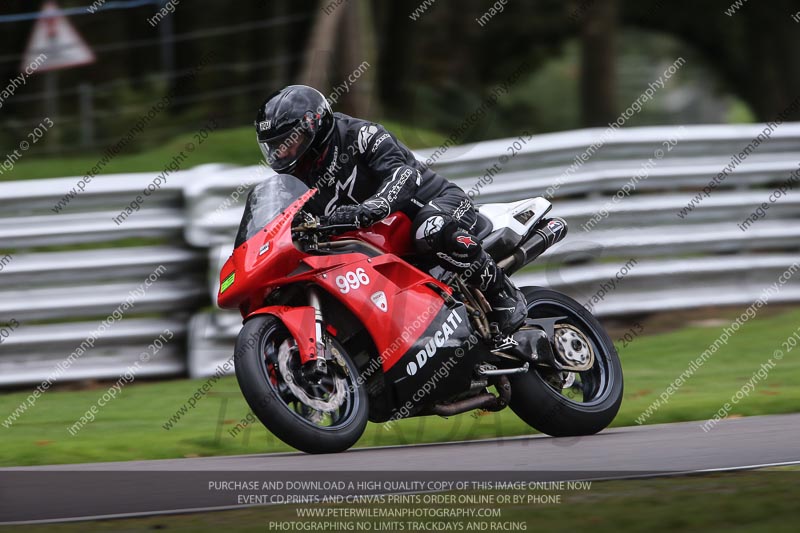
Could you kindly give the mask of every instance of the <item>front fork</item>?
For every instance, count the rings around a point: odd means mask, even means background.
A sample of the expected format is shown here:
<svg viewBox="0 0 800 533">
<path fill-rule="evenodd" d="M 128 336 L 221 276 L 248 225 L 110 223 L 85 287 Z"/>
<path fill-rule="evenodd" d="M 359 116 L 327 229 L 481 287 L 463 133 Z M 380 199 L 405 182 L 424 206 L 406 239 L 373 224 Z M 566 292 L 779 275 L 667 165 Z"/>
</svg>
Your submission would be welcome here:
<svg viewBox="0 0 800 533">
<path fill-rule="evenodd" d="M 309 304 L 314 310 L 316 339 L 317 357 L 314 361 L 309 361 L 306 365 L 307 374 L 311 374 L 319 377 L 328 374 L 328 363 L 329 361 L 339 368 L 340 373 L 348 374 L 349 370 L 343 356 L 338 349 L 329 342 L 329 337 L 324 325 L 324 318 L 322 313 L 321 300 L 319 293 L 321 289 L 317 286 L 309 285 L 306 292 Z"/>
<path fill-rule="evenodd" d="M 323 334 L 324 333 L 322 309 L 317 287 L 312 285 L 307 287 L 307 296 L 309 304 L 314 309 L 317 356 L 315 360 L 308 363 L 311 371 L 323 375 L 327 373 L 327 364 L 328 352 Z"/>
</svg>

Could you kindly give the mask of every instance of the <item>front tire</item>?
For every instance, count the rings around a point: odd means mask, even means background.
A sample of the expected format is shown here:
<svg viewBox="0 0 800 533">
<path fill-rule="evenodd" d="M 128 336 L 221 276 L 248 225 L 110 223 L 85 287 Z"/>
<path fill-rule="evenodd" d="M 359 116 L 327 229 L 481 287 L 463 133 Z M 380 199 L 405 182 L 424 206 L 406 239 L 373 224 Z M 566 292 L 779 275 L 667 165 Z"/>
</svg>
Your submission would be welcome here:
<svg viewBox="0 0 800 533">
<path fill-rule="evenodd" d="M 591 368 L 582 372 L 563 373 L 540 366 L 533 366 L 527 373 L 510 376 L 512 394 L 509 407 L 526 423 L 545 434 L 557 437 L 595 434 L 608 426 L 614 419 L 620 407 L 623 393 L 623 380 L 621 364 L 613 343 L 597 319 L 575 300 L 556 291 L 535 287 L 522 287 L 527 302 L 529 318 L 566 317 L 555 325 L 570 339 L 583 338 L 594 356 L 594 363 Z"/>
<path fill-rule="evenodd" d="M 305 379 L 301 371 L 296 350 L 287 352 L 295 341 L 277 316 L 261 315 L 252 318 L 245 323 L 237 338 L 235 362 L 236 377 L 243 395 L 255 415 L 270 431 L 287 444 L 299 450 L 312 454 L 341 452 L 353 446 L 363 434 L 368 418 L 367 396 L 363 386 L 355 380 L 358 371 L 348 355 L 335 339 L 330 339 L 331 348 L 338 350 L 349 371 L 336 376 L 333 363 L 328 363 L 330 377 L 323 377 L 318 383 Z M 338 405 L 329 411 L 325 405 Z"/>
</svg>

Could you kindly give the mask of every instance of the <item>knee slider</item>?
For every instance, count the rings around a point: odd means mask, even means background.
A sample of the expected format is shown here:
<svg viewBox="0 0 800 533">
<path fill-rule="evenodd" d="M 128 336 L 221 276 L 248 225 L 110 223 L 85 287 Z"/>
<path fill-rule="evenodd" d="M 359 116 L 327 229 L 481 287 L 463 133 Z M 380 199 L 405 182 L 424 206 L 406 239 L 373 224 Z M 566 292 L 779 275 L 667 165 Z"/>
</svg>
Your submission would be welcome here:
<svg viewBox="0 0 800 533">
<path fill-rule="evenodd" d="M 443 214 L 434 214 L 421 221 L 414 231 L 415 241 L 418 250 L 423 251 L 440 251 L 444 249 L 446 245 L 445 235 L 452 230 L 451 227 L 457 227 L 457 223 L 449 215 Z"/>
</svg>

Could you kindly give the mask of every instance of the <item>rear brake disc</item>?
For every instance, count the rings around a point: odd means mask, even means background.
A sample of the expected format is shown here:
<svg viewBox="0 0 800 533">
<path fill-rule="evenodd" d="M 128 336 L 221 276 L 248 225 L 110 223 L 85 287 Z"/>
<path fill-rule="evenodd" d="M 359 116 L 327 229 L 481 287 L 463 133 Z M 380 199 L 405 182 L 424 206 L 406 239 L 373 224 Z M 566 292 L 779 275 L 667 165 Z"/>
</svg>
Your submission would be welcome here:
<svg viewBox="0 0 800 533">
<path fill-rule="evenodd" d="M 588 370 L 593 366 L 595 358 L 593 349 L 591 344 L 584 334 L 579 330 L 573 326 L 568 324 L 556 324 L 553 342 L 556 349 L 556 355 L 566 370 L 577 372 Z"/>
</svg>

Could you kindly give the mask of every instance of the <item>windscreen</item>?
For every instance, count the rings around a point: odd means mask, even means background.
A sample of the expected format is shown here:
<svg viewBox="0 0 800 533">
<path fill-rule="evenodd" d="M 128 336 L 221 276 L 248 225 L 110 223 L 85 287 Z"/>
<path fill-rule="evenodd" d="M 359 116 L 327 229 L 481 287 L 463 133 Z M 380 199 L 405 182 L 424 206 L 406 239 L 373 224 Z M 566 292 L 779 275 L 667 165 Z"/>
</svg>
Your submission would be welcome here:
<svg viewBox="0 0 800 533">
<path fill-rule="evenodd" d="M 302 195 L 310 189 L 294 176 L 279 174 L 268 178 L 254 188 L 248 195 L 243 216 L 240 224 L 235 243 L 235 249 L 251 238 Z"/>
</svg>

